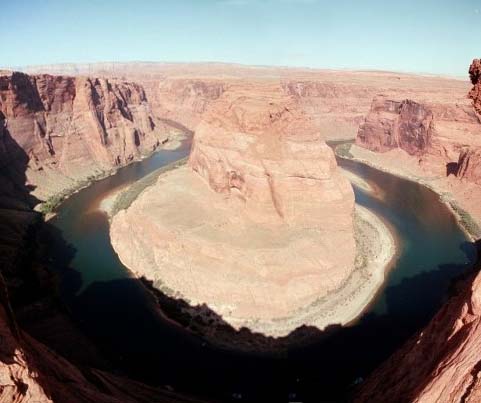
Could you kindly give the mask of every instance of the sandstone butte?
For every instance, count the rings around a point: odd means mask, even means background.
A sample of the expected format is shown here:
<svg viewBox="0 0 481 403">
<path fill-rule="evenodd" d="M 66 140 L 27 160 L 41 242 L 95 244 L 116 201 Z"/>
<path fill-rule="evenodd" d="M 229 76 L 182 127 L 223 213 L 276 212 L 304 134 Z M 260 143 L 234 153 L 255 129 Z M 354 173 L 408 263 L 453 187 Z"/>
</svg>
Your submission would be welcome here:
<svg viewBox="0 0 481 403">
<path fill-rule="evenodd" d="M 52 315 L 35 315 L 39 299 L 55 293 L 44 279 L 49 277 L 49 263 L 38 262 L 36 240 L 42 237 L 42 219 L 30 208 L 39 201 L 30 194 L 35 191 L 40 200 L 76 187 L 79 181 L 116 166 L 127 163 L 166 138 L 161 129 L 165 123 L 169 134 L 174 127 L 193 130 L 201 120 L 205 111 L 233 84 L 266 83 L 281 83 L 284 92 L 294 97 L 325 139 L 354 138 L 376 95 L 399 101 L 410 99 L 429 108 L 435 103 L 434 120 L 444 126 L 462 127 L 454 136 L 447 136 L 447 145 L 452 139 L 456 146 L 446 150 L 458 150 L 457 134 L 462 136 L 462 149 L 468 152 L 474 138 L 470 134 L 476 123 L 465 96 L 470 84 L 461 80 L 385 72 L 353 71 L 330 71 L 255 67 L 225 64 L 100 63 L 92 65 L 60 65 L 31 67 L 23 73 L 0 72 L 0 145 L 1 217 L 0 262 L 2 276 L 0 322 L 0 331 L 2 336 L 0 376 L 1 382 L 0 401 L 81 401 L 112 402 L 149 401 L 194 401 L 102 372 L 88 369 L 97 363 L 88 353 L 89 344 L 79 344 L 79 336 L 67 317 L 53 304 Z M 430 336 L 421 343 L 413 343 L 396 356 L 400 369 L 416 369 L 413 385 L 392 374 L 387 377 L 386 365 L 367 382 L 365 391 L 371 391 L 374 399 L 391 384 L 400 397 L 422 395 L 420 378 L 439 390 L 443 385 L 435 384 L 443 359 L 461 362 L 453 346 L 454 340 L 459 340 L 473 358 L 477 354 L 476 331 L 479 319 L 476 296 L 481 292 L 477 282 L 465 287 L 458 297 L 441 311 L 431 325 L 439 324 L 440 338 L 428 328 Z M 457 196 L 477 190 L 475 181 L 468 181 L 469 164 L 455 152 L 446 157 L 441 146 L 443 158 L 427 152 L 423 159 L 437 157 L 437 171 L 445 175 L 443 161 L 459 163 L 459 177 L 449 176 L 448 180 Z M 479 86 L 476 81 L 478 60 L 473 67 L 473 98 L 479 114 Z M 26 295 L 20 283 L 33 276 L 36 280 L 26 302 L 19 303 Z M 467 384 L 476 367 L 468 364 L 466 368 L 459 366 L 459 372 Z M 72 359 L 64 360 L 61 356 L 69 357 L 76 351 L 82 351 L 83 364 L 79 367 Z M 419 165 L 419 156 L 406 154 L 409 167 Z M 18 323 L 27 307 L 34 314 Z M 42 326 L 28 328 L 33 316 Z M 473 386 L 466 395 L 476 401 Z M 54 334 L 60 343 L 53 344 L 49 338 Z M 436 136 L 433 144 L 440 143 L 444 136 Z M 412 362 L 407 366 L 402 359 L 412 357 Z M 421 356 L 411 349 L 423 347 Z M 381 154 L 375 153 L 378 159 L 398 149 Z M 41 336 L 49 346 L 36 341 Z M 141 144 L 136 145 L 135 129 Z M 17 304 L 10 304 L 13 296 Z"/>
<path fill-rule="evenodd" d="M 112 243 L 123 263 L 137 274 L 154 280 L 154 285 L 163 290 L 173 290 L 176 297 L 186 299 L 192 305 L 205 304 L 224 320 L 236 328 L 255 321 L 259 323 L 292 316 L 296 311 L 311 304 L 342 284 L 354 269 L 355 247 L 353 221 L 354 196 L 351 186 L 339 171 L 332 151 L 324 142 L 310 119 L 291 96 L 285 94 L 278 85 L 232 86 L 209 107 L 196 129 L 188 168 L 161 177 L 156 185 L 142 194 L 129 209 L 118 213 L 113 219 L 111 227 Z M 286 328 L 284 335 L 295 329 Z"/>
<path fill-rule="evenodd" d="M 463 206 L 472 216 L 477 228 L 481 221 L 479 206 L 481 200 L 480 181 L 481 177 L 480 164 L 481 125 L 478 119 L 481 86 L 480 75 L 480 60 L 474 60 L 469 70 L 473 86 L 469 94 L 470 101 L 445 109 L 435 104 L 425 105 L 412 102 L 376 101 L 364 124 L 360 128 L 357 143 L 363 147 L 388 154 L 394 151 L 398 158 L 398 165 L 376 153 L 374 158 L 361 150 L 354 150 L 354 154 L 373 162 L 376 156 L 381 156 L 377 163 L 385 163 L 384 167 L 404 176 L 415 173 L 438 192 L 449 192 L 451 198 Z M 356 402 L 481 402 L 481 274 L 475 273 L 457 283 L 455 295 L 447 302 L 426 327 L 417 334 L 369 376 L 357 392 Z M 400 153 L 405 153 L 414 157 L 399 159 Z M 432 172 L 441 176 L 433 180 Z M 387 151 L 392 148 L 399 148 L 403 150 Z M 478 231 L 474 237 L 481 236 Z M 476 242 L 479 246 L 479 237 Z"/>
</svg>

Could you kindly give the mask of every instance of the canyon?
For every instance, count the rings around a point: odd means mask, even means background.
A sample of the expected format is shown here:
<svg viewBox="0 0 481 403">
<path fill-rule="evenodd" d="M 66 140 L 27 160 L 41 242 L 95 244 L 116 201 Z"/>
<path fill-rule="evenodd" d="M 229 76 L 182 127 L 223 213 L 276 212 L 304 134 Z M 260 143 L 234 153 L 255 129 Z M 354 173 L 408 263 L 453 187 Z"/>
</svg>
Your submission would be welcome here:
<svg viewBox="0 0 481 403">
<path fill-rule="evenodd" d="M 280 319 L 292 317 L 294 312 L 335 290 L 344 282 L 354 269 L 355 249 L 353 218 L 354 200 L 351 186 L 337 168 L 333 152 L 321 139 L 310 119 L 292 98 L 282 92 L 280 87 L 270 85 L 231 87 L 209 107 L 197 127 L 187 168 L 161 176 L 156 185 L 144 191 L 130 207 L 114 216 L 111 227 L 112 244 L 126 266 L 140 276 L 144 275 L 162 290 L 172 290 L 173 295 L 187 300 L 193 306 L 206 304 L 226 321 L 236 328 L 247 326 L 252 330 L 265 329 L 265 322 L 277 321 L 269 335 L 286 335 L 298 326 L 281 326 Z"/>
<path fill-rule="evenodd" d="M 98 78 L 59 76 L 44 74 L 30 76 L 16 72 L 0 73 L 0 115 L 2 163 L 11 170 L 20 170 L 14 165 L 26 163 L 17 153 L 12 153 L 12 138 L 28 160 L 26 172 L 27 184 L 34 186 L 33 195 L 45 200 L 68 189 L 75 189 L 82 182 L 105 173 L 151 153 L 179 131 L 153 116 L 143 88 L 136 83 Z"/>
<path fill-rule="evenodd" d="M 312 317 L 280 322 L 335 291 L 356 271 L 356 223 L 362 213 L 356 211 L 351 187 L 338 168 L 327 140 L 357 139 L 349 152 L 357 159 L 428 185 L 445 198 L 467 226 L 474 239 L 481 219 L 480 152 L 481 143 L 479 61 L 474 61 L 470 69 L 473 88 L 465 81 L 439 77 L 368 71 L 325 71 L 216 64 L 169 64 L 143 63 L 39 66 L 26 69 L 24 73 L 0 72 L 1 249 L 2 277 L 0 323 L 2 336 L 1 399 L 21 401 L 197 401 L 159 387 L 151 387 L 113 374 L 94 358 L 98 353 L 49 297 L 56 292 L 48 260 L 37 257 L 44 220 L 33 208 L 56 197 L 62 198 L 93 181 L 146 156 L 188 133 L 196 132 L 188 165 L 162 174 L 154 184 L 143 191 L 132 204 L 112 217 L 111 239 L 122 261 L 135 273 L 154 280 L 154 286 L 174 298 L 181 298 L 195 305 L 206 304 L 236 329 L 246 327 L 271 336 L 284 336 L 305 323 L 323 328 L 332 322 L 315 322 Z M 479 278 L 474 275 L 458 283 L 456 293 L 426 328 L 361 384 L 356 397 L 359 401 L 443 401 L 479 401 L 478 372 Z M 50 307 L 42 329 L 67 329 L 56 343 L 29 324 L 40 302 Z M 66 346 L 80 341 L 87 357 L 80 364 Z"/>
<path fill-rule="evenodd" d="M 456 106 L 449 116 L 465 117 L 449 123 L 445 121 L 446 113 L 440 113 L 438 105 L 419 105 L 406 116 L 401 114 L 398 108 L 387 107 L 394 101 L 385 102 L 380 108 L 373 107 L 364 124 L 360 128 L 356 143 L 360 146 L 376 152 L 376 155 L 355 149 L 350 152 L 357 156 L 400 175 L 411 177 L 414 173 L 440 193 L 447 192 L 446 201 L 455 200 L 471 215 L 471 225 L 467 227 L 476 242 L 479 255 L 479 225 L 481 218 L 479 211 L 480 190 L 479 185 L 479 159 L 481 128 L 478 118 L 479 108 L 479 90 L 481 86 L 479 71 L 480 61 L 474 60 L 469 70 L 473 87 L 469 93 L 473 110 L 469 110 L 470 105 Z M 480 311 L 481 279 L 476 266 L 475 272 L 458 280 L 453 291 L 453 295 L 426 327 L 412 337 L 410 341 L 378 368 L 361 386 L 355 400 L 361 402 L 407 401 L 412 402 L 475 402 L 481 399 L 480 370 Z M 390 142 L 392 137 L 402 136 L 405 121 L 415 128 L 410 132 L 423 139 L 406 147 L 402 142 Z M 430 125 L 424 125 L 427 107 L 434 112 Z M 379 159 L 377 152 L 397 154 Z M 451 163 L 453 168 L 441 174 Z M 379 147 L 380 142 L 387 146 Z"/>
</svg>

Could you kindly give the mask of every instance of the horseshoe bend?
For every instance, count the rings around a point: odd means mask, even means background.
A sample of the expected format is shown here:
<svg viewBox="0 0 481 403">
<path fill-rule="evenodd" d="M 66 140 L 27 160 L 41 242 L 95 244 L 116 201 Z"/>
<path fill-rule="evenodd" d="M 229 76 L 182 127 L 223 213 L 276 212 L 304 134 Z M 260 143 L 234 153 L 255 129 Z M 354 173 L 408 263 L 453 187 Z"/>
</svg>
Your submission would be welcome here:
<svg viewBox="0 0 481 403">
<path fill-rule="evenodd" d="M 30 1 L 2 3 L 0 67 L 0 403 L 324 403 L 481 403 L 481 62 L 479 50 L 481 8 L 472 1 L 337 2 L 318 0 L 112 1 Z"/>
<path fill-rule="evenodd" d="M 363 309 L 382 281 L 383 273 L 394 253 L 394 238 L 381 221 L 368 212 L 355 209 L 352 187 L 338 167 L 332 150 L 326 145 L 309 116 L 300 108 L 296 100 L 276 85 L 252 86 L 231 86 L 209 107 L 197 127 L 188 164 L 160 176 L 156 183 L 142 192 L 128 208 L 117 213 L 113 218 L 110 232 L 113 245 L 123 263 L 136 274 L 152 280 L 155 287 L 194 306 L 205 304 L 225 321 L 237 329 L 243 326 L 270 336 L 284 336 L 302 325 L 314 325 L 322 329 L 330 324 L 347 323 Z M 382 245 L 382 252 L 373 246 L 370 253 L 360 238 L 368 238 L 373 245 Z M 356 288 L 366 290 L 357 294 L 352 288 L 357 280 Z M 363 270 L 368 276 L 358 275 Z M 339 305 L 331 307 L 336 299 Z"/>
</svg>

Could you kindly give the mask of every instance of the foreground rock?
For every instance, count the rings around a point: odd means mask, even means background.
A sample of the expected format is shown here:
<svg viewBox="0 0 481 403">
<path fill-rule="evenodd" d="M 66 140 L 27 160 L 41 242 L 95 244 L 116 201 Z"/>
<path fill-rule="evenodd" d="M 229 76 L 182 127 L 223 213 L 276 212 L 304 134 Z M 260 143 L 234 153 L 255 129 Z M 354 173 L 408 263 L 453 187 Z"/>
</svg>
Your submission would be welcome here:
<svg viewBox="0 0 481 403">
<path fill-rule="evenodd" d="M 205 304 L 224 320 L 237 328 L 249 322 L 266 321 L 287 317 L 339 287 L 354 269 L 355 248 L 353 222 L 354 197 L 351 186 L 338 170 L 333 153 L 320 138 L 308 117 L 297 108 L 295 102 L 273 86 L 232 90 L 226 93 L 210 108 L 197 128 L 188 168 L 180 169 L 160 178 L 158 184 L 143 193 L 127 211 L 122 211 L 114 217 L 111 228 L 112 243 L 124 264 L 136 273 L 153 280 L 157 287 L 187 300 L 193 305 Z"/>
<path fill-rule="evenodd" d="M 87 368 L 80 369 L 44 345 L 20 330 L 16 323 L 14 314 L 10 307 L 2 278 L 0 277 L 1 286 L 0 307 L 0 335 L 2 342 L 0 348 L 0 401 L 7 402 L 30 403 L 64 402 L 81 403 L 89 402 L 102 403 L 177 402 L 201 402 L 166 390 L 149 386 L 99 370 Z"/>
<path fill-rule="evenodd" d="M 481 381 L 479 376 L 481 371 L 479 352 L 481 348 L 481 276 L 477 275 L 459 284 L 457 294 L 440 310 L 427 327 L 414 337 L 372 374 L 362 386 L 355 400 L 357 402 L 417 402 L 421 403 L 442 402 L 479 402 L 481 398 Z"/>
<path fill-rule="evenodd" d="M 474 59 L 469 69 L 469 73 L 471 81 L 473 86 L 468 96 L 472 99 L 474 109 L 476 110 L 477 114 L 481 116 L 481 59 Z"/>
<path fill-rule="evenodd" d="M 81 333 L 66 313 L 58 298 L 57 281 L 51 271 L 52 261 L 45 254 L 46 244 L 50 239 L 41 215 L 31 209 L 40 201 L 33 193 L 42 198 L 65 191 L 90 175 L 124 164 L 145 152 L 150 151 L 167 138 L 167 132 L 151 125 L 143 91 L 139 85 L 86 78 L 56 77 L 47 75 L 29 76 L 20 73 L 2 72 L 0 78 L 0 402 L 123 402 L 164 402 L 195 401 L 160 388 L 154 388 L 95 368 L 108 366 L 91 341 Z"/>
</svg>

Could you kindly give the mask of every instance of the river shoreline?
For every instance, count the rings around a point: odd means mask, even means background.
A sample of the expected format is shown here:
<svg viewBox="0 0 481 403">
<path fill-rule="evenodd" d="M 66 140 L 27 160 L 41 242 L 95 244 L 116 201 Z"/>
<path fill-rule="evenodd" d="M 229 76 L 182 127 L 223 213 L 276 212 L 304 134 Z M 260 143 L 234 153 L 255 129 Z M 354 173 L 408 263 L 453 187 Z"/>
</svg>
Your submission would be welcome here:
<svg viewBox="0 0 481 403">
<path fill-rule="evenodd" d="M 392 268 L 401 248 L 394 231 L 380 218 L 365 208 L 356 205 L 355 215 L 357 252 L 356 266 L 342 285 L 318 300 L 286 317 L 260 321 L 256 319 L 248 320 L 238 320 L 234 318 L 223 318 L 223 321 L 218 323 L 219 327 L 225 326 L 226 321 L 232 327 L 230 332 L 239 332 L 242 328 L 246 328 L 254 334 L 260 334 L 265 337 L 277 339 L 279 343 L 283 344 L 282 339 L 288 338 L 293 331 L 303 326 L 311 326 L 321 331 L 333 325 L 346 325 L 354 322 L 368 308 L 382 288 L 388 271 Z M 212 325 L 215 315 L 209 315 L 207 310 L 204 318 L 199 318 L 197 305 L 189 309 L 188 303 L 178 315 L 181 322 L 189 322 L 184 316 L 197 317 L 201 322 L 195 327 L 215 344 L 219 335 L 217 331 L 212 334 Z M 118 210 L 112 209 L 119 197 L 127 195 L 127 199 L 131 199 L 129 205 L 146 189 L 153 185 L 152 181 L 148 181 L 148 186 L 142 187 L 140 191 L 128 188 L 122 192 L 117 192 L 109 197 L 107 203 L 110 207 L 104 210 L 111 220 Z M 177 297 L 180 304 L 184 301 L 175 294 L 166 296 L 171 301 Z M 171 167 L 162 167 L 163 173 L 178 168 L 175 165 Z M 129 268 L 127 269 L 138 278 L 142 278 L 144 273 L 137 273 Z M 223 335 L 222 340 L 229 339 Z M 368 191 L 375 191 L 368 187 Z M 101 205 L 106 203 L 102 201 Z"/>
<path fill-rule="evenodd" d="M 349 160 L 364 164 L 370 167 L 397 177 L 406 180 L 416 183 L 425 187 L 437 194 L 441 202 L 448 208 L 455 218 L 459 227 L 470 241 L 473 242 L 479 238 L 479 229 L 473 229 L 471 224 L 467 224 L 472 221 L 478 226 L 478 222 L 466 211 L 458 206 L 458 202 L 452 194 L 449 194 L 426 180 L 401 171 L 387 168 L 364 158 L 361 158 L 351 153 L 350 149 L 345 148 L 346 144 L 355 145 L 352 141 L 334 145 L 334 150 L 337 157 L 343 159 Z"/>
</svg>

